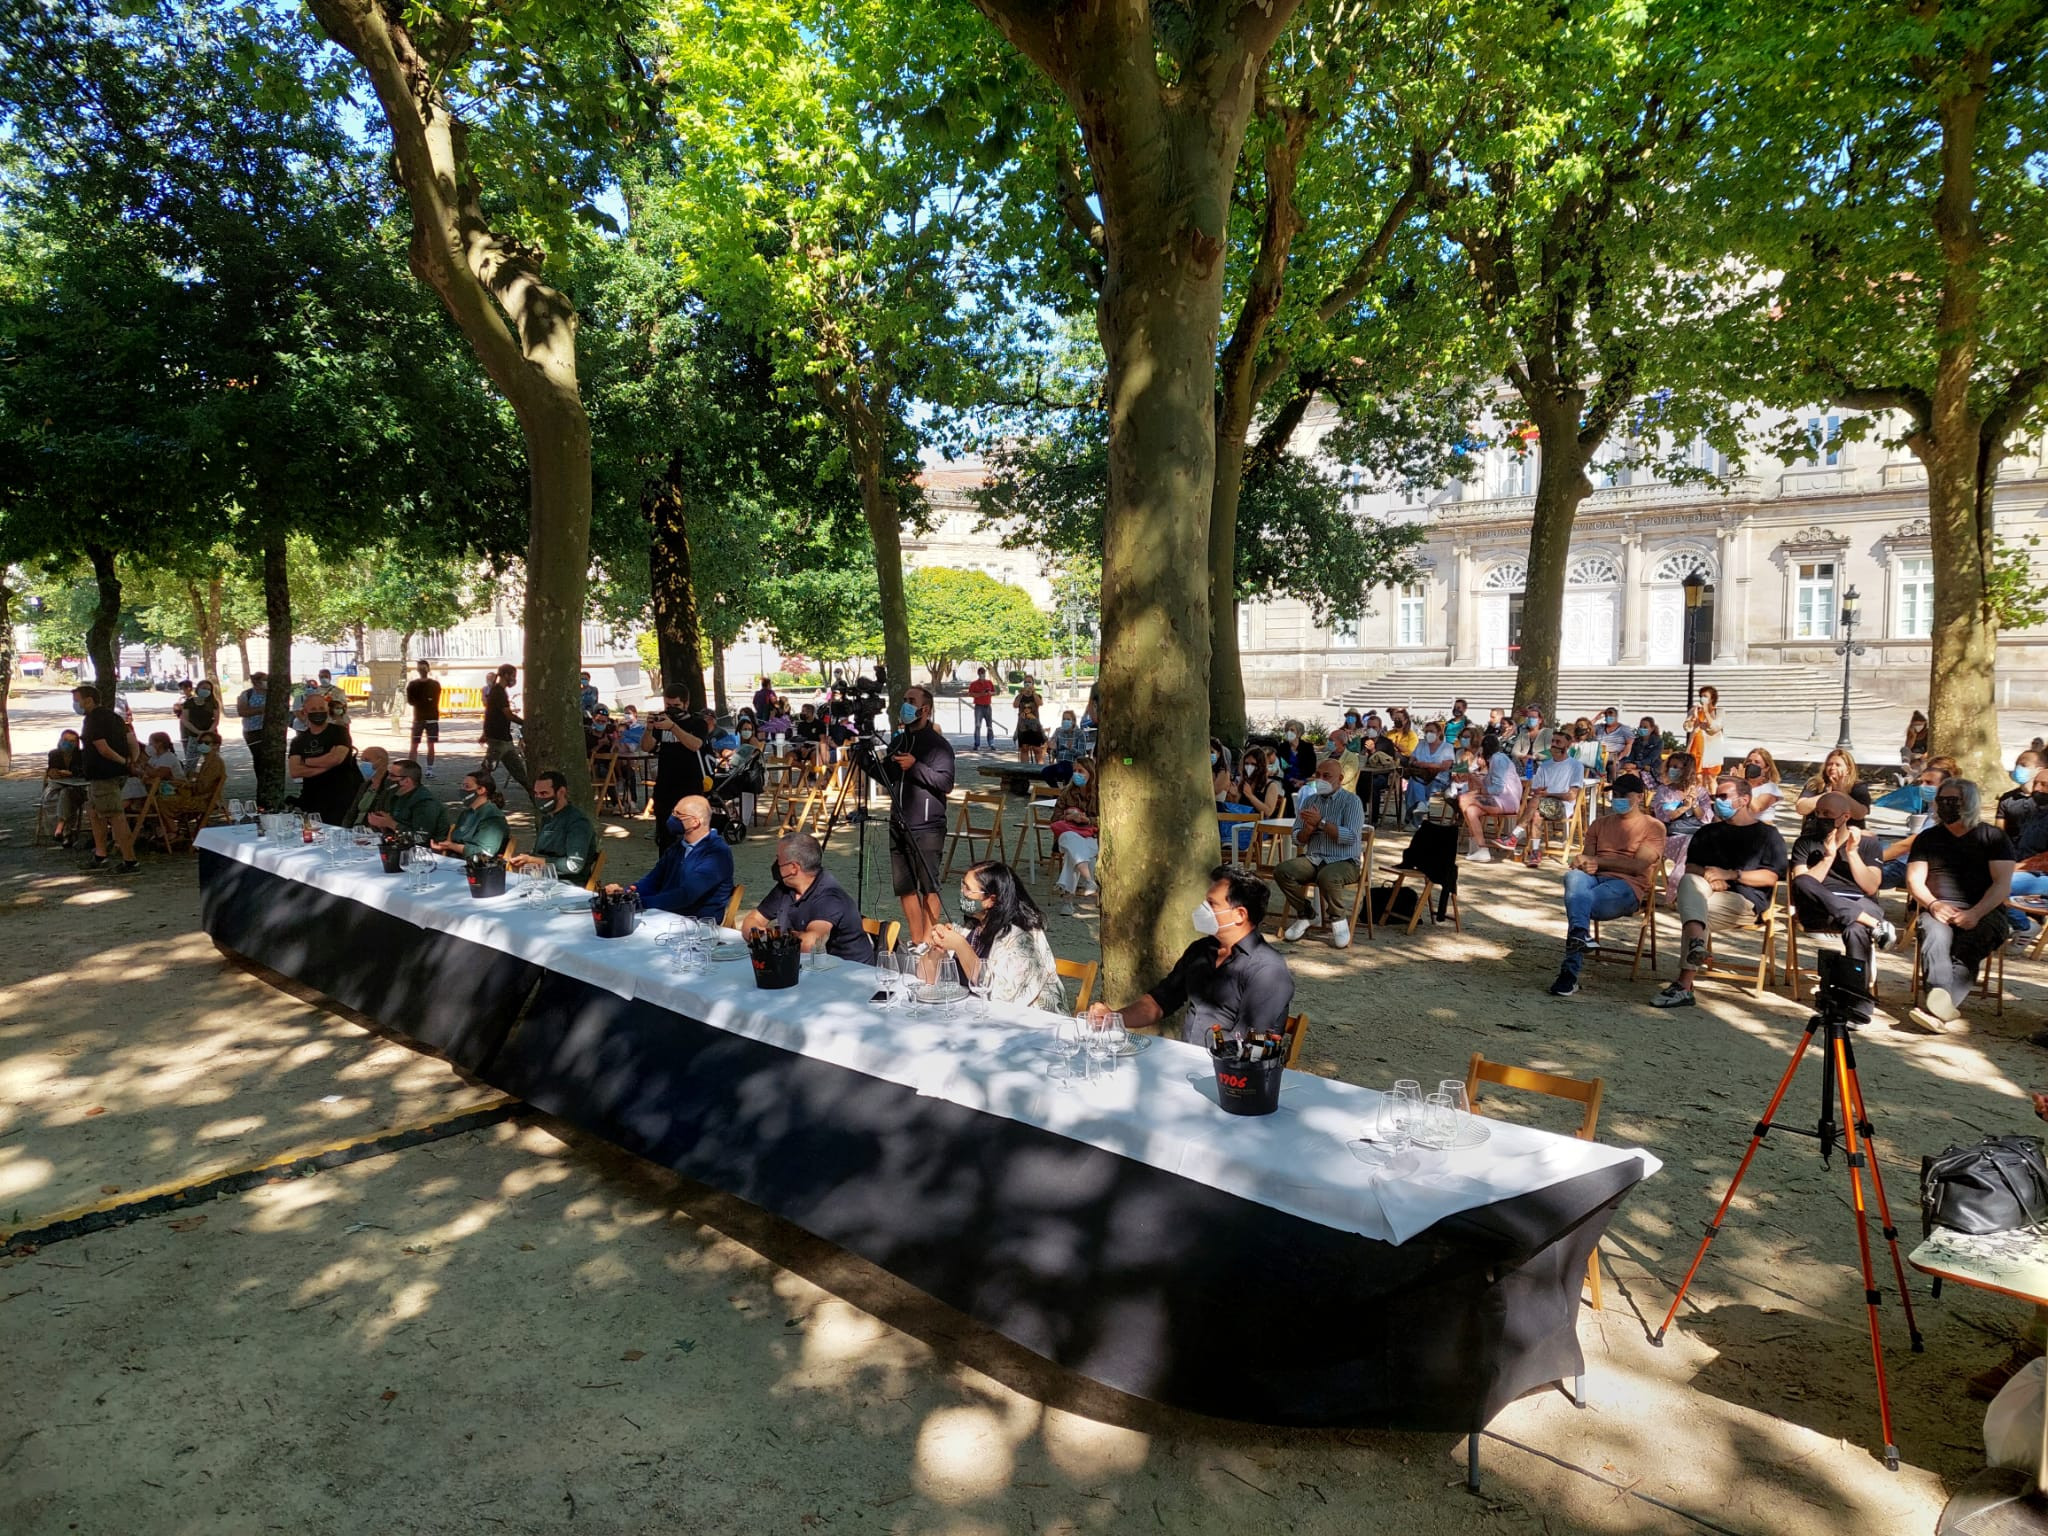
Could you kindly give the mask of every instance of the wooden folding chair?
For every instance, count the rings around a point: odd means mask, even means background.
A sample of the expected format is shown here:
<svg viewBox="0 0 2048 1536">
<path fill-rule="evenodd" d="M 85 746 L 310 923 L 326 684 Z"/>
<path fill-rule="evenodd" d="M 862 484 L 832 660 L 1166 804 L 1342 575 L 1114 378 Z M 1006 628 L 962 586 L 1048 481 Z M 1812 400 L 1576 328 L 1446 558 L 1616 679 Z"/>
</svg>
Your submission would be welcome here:
<svg viewBox="0 0 2048 1536">
<path fill-rule="evenodd" d="M 594 891 L 601 889 L 601 876 L 607 857 L 607 850 L 600 848 L 587 873 L 582 888 Z"/>
<path fill-rule="evenodd" d="M 1234 865 L 1251 862 L 1255 856 L 1258 833 L 1257 823 L 1264 819 L 1257 813 L 1217 812 L 1220 861 Z M 1239 848 L 1240 834 L 1239 829 L 1248 827 L 1251 831 L 1244 835 L 1245 843 L 1241 853 Z"/>
<path fill-rule="evenodd" d="M 589 764 L 590 776 L 593 788 L 593 809 L 601 813 L 612 795 L 617 781 L 618 757 L 616 752 L 593 751 L 590 755 Z"/>
<path fill-rule="evenodd" d="M 1291 828 L 1286 826 L 1269 826 L 1263 822 L 1255 829 L 1252 851 L 1253 866 L 1256 872 L 1265 877 L 1273 876 L 1280 862 L 1290 855 Z"/>
<path fill-rule="evenodd" d="M 950 877 L 956 855 L 962 843 L 966 844 L 969 864 L 1000 856 L 1003 844 L 1003 808 L 1005 797 L 1000 791 L 967 790 L 962 796 L 957 806 L 954 824 L 948 836 L 942 879 Z M 978 843 L 981 850 L 978 860 L 975 851 Z M 984 813 L 983 819 L 977 819 L 977 812 Z"/>
<path fill-rule="evenodd" d="M 1074 1005 L 1075 1012 L 1085 1011 L 1089 1006 L 1100 971 L 1100 961 L 1076 961 L 1055 957 L 1056 972 L 1062 979 L 1079 982 L 1079 987 Z"/>
<path fill-rule="evenodd" d="M 196 835 L 218 815 L 226 788 L 226 781 L 224 776 L 215 786 L 205 802 L 196 813 L 166 808 L 161 796 L 151 796 L 166 851 L 177 852 L 181 842 L 187 850 L 193 845 Z M 190 836 L 186 836 L 183 829 L 188 820 L 192 830 Z"/>
<path fill-rule="evenodd" d="M 1287 1069 L 1296 1069 L 1302 1051 L 1309 1025 L 1308 1016 L 1305 1011 L 1288 1016 L 1283 1027 L 1283 1034 L 1286 1044 L 1286 1051 L 1283 1067 Z"/>
<path fill-rule="evenodd" d="M 1591 785 L 1587 785 L 1572 799 L 1569 810 L 1556 841 L 1546 843 L 1542 859 L 1557 858 L 1562 868 L 1572 868 L 1583 849 L 1593 791 Z"/>
<path fill-rule="evenodd" d="M 901 925 L 897 920 L 884 921 L 865 917 L 862 921 L 863 931 L 874 941 L 878 949 L 885 952 L 895 951 Z"/>
<path fill-rule="evenodd" d="M 1977 963 L 1973 987 L 1967 998 L 1954 1000 L 1960 1005 L 1975 998 L 1989 998 L 1994 1002 L 1994 1015 L 2002 1017 L 2005 998 L 2005 954 L 2012 944 L 2011 938 Z M 1911 1007 L 1922 997 L 1926 984 L 1916 907 L 1909 902 L 1907 915 L 1911 930 L 1911 977 L 1907 1003 Z M 2041 947 L 2037 939 L 2035 949 Z"/>
<path fill-rule="evenodd" d="M 1013 868 L 1022 870 L 1025 841 L 1028 836 L 1033 840 L 1033 865 L 1041 872 L 1058 864 L 1057 838 L 1052 834 L 1052 812 L 1056 802 L 1034 799 L 1028 802 L 1026 815 L 1018 824 L 1016 840 L 1010 862 Z"/>
<path fill-rule="evenodd" d="M 1598 1077 L 1582 1080 L 1523 1067 L 1488 1061 L 1476 1051 L 1469 1060 L 1465 1094 L 1472 1111 L 1478 1114 L 1483 1083 L 1579 1102 L 1584 1107 L 1580 1126 L 1574 1134 L 1578 1140 L 1594 1140 L 1604 1089 L 1604 1079 Z M 1592 1309 L 1603 1311 L 1601 1274 L 1597 1247 L 1589 1257 L 1588 1274 Z"/>
<path fill-rule="evenodd" d="M 1640 920 L 1632 953 L 1627 955 L 1619 949 L 1609 950 L 1601 946 L 1602 921 L 1596 917 L 1591 924 L 1593 946 L 1587 957 L 1596 963 L 1622 963 L 1626 957 L 1631 965 L 1630 980 L 1638 980 L 1644 949 L 1648 947 L 1653 977 L 1659 970 L 1657 923 L 1667 865 L 1661 859 L 1651 873 L 1648 899 L 1635 915 Z M 1610 921 L 1626 921 L 1622 918 Z"/>
<path fill-rule="evenodd" d="M 743 904 L 745 889 L 744 884 L 735 884 L 721 920 L 721 926 L 728 928 L 734 927 L 738 918 L 744 910 Z"/>
<path fill-rule="evenodd" d="M 1419 881 L 1421 886 L 1416 907 L 1404 929 L 1409 935 L 1414 933 L 1430 903 L 1438 884 L 1421 870 L 1406 866 L 1396 865 L 1393 869 L 1393 879 L 1388 902 L 1389 915 L 1393 912 L 1395 898 L 1410 880 Z M 1453 888 L 1446 893 L 1448 907 L 1456 931 L 1462 935 L 1462 918 L 1457 891 Z"/>
<path fill-rule="evenodd" d="M 1714 951 L 1716 930 L 1710 922 L 1705 935 L 1707 950 L 1704 962 L 1698 969 L 1697 975 L 1742 982 L 1750 987 L 1752 995 L 1760 997 L 1766 988 L 1776 983 L 1777 963 L 1776 956 L 1780 916 L 1787 903 L 1782 880 L 1764 910 L 1759 923 L 1718 930 L 1723 934 L 1756 934 L 1759 942 L 1758 957 L 1753 967 L 1746 961 L 1724 962 L 1716 959 Z M 1683 926 L 1681 921 L 1681 945 L 1683 941 Z"/>
<path fill-rule="evenodd" d="M 2009 899 L 2007 905 L 2024 913 L 2034 920 L 2037 932 L 2026 952 L 2026 958 L 2031 961 L 2039 959 L 2048 944 L 2048 898 L 2038 897 L 2017 897 Z M 2010 941 L 2006 947 L 2012 947 Z"/>
</svg>

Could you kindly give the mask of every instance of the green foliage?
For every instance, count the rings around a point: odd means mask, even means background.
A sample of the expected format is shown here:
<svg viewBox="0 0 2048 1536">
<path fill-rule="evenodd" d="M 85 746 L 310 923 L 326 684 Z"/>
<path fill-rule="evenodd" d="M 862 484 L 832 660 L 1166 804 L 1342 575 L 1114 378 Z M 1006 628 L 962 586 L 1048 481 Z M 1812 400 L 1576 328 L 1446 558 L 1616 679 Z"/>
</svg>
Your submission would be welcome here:
<svg viewBox="0 0 2048 1536">
<path fill-rule="evenodd" d="M 780 648 L 787 653 L 800 654 L 824 663 L 859 654 L 873 654 L 880 649 L 878 631 L 879 595 L 872 565 L 853 568 L 796 570 L 773 581 L 763 604 L 770 612 L 768 623 Z"/>
<path fill-rule="evenodd" d="M 906 585 L 911 654 L 931 669 L 934 682 L 943 680 L 958 662 L 971 659 L 1032 659 L 1047 655 L 1052 647 L 1045 619 L 1023 589 L 981 572 L 938 567 L 912 571 Z"/>
<path fill-rule="evenodd" d="M 2001 630 L 2010 631 L 2031 628 L 2048 621 L 2048 584 L 2036 573 L 2032 554 L 2042 543 L 2041 535 L 2031 534 L 2016 542 L 1998 535 L 1987 579 L 1987 597 Z"/>
</svg>

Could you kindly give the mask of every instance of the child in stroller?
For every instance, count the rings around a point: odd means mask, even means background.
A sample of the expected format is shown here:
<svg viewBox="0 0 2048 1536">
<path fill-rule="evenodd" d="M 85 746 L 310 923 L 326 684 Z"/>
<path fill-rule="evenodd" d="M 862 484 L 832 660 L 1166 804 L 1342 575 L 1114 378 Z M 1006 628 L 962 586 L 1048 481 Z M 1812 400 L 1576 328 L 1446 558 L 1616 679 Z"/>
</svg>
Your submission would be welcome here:
<svg viewBox="0 0 2048 1536">
<path fill-rule="evenodd" d="M 712 808 L 711 825 L 730 846 L 743 842 L 752 816 L 755 799 L 764 789 L 765 773 L 752 723 L 744 722 L 740 728 L 740 745 L 720 753 L 711 786 L 707 795 Z"/>
</svg>

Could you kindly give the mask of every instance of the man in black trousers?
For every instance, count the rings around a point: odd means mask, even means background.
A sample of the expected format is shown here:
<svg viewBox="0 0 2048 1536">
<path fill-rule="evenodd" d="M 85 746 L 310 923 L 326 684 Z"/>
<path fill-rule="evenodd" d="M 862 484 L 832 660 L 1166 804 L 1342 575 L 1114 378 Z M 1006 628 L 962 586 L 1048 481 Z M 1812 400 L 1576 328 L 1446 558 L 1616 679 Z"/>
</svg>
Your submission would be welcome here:
<svg viewBox="0 0 2048 1536">
<path fill-rule="evenodd" d="M 932 721 L 933 699 L 928 689 L 915 685 L 906 689 L 898 720 L 901 728 L 882 758 L 867 758 L 870 773 L 891 795 L 890 843 L 893 892 L 901 902 L 911 944 L 923 943 L 927 930 L 944 919 L 937 883 L 946 833 L 946 803 L 955 779 L 954 749 Z"/>
</svg>

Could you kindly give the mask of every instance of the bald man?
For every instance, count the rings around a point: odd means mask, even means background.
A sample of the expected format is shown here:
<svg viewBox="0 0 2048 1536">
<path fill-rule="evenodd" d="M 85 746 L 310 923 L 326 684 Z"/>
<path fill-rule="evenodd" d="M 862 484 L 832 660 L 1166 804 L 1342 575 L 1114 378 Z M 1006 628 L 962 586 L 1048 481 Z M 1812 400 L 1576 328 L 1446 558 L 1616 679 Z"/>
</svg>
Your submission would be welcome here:
<svg viewBox="0 0 2048 1536">
<path fill-rule="evenodd" d="M 694 795 L 681 798 L 670 821 L 677 840 L 670 843 L 652 870 L 635 884 L 643 906 L 713 922 L 721 920 L 735 885 L 732 850 L 710 826 L 711 807 L 705 797 Z M 613 884 L 606 889 L 615 893 L 622 888 Z"/>
<path fill-rule="evenodd" d="M 374 812 L 388 814 L 398 793 L 397 783 L 390 771 L 389 753 L 383 747 L 371 746 L 358 753 L 358 766 L 365 780 L 348 813 L 345 824 L 350 827 L 369 825 Z"/>
</svg>

